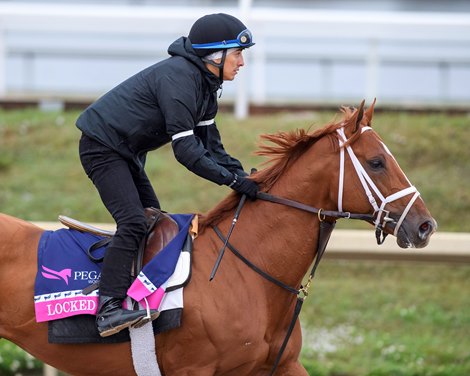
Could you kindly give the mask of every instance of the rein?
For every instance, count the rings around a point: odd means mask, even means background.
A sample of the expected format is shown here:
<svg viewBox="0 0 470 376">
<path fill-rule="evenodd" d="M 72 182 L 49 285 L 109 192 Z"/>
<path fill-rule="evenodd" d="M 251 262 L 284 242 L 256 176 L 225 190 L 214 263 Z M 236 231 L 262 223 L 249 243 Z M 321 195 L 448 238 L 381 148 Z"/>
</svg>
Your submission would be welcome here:
<svg viewBox="0 0 470 376">
<path fill-rule="evenodd" d="M 272 376 L 275 372 L 284 352 L 293 330 L 301 310 L 303 303 L 308 295 L 308 290 L 314 277 L 316 271 L 323 255 L 336 222 L 331 222 L 325 221 L 326 217 L 344 218 L 370 221 L 374 220 L 374 215 L 368 214 L 359 214 L 347 212 L 325 210 L 316 208 L 296 201 L 262 192 L 257 192 L 258 199 L 291 207 L 311 213 L 316 214 L 320 222 L 317 249 L 315 260 L 306 284 L 299 289 L 287 285 L 281 281 L 265 272 L 255 265 L 240 253 L 229 241 L 232 232 L 237 219 L 245 202 L 245 195 L 243 195 L 238 206 L 236 213 L 227 237 L 224 236 L 216 225 L 213 228 L 215 232 L 224 245 L 220 253 L 213 270 L 213 275 L 220 262 L 221 258 L 226 247 L 244 263 L 262 277 L 289 292 L 296 295 L 297 299 L 293 315 L 283 342 L 280 348 L 270 374 Z"/>
<path fill-rule="evenodd" d="M 372 214 L 359 214 L 347 212 L 339 211 L 333 211 L 320 209 L 304 204 L 300 202 L 285 198 L 273 195 L 263 192 L 258 192 L 257 197 L 259 199 L 270 202 L 280 204 L 302 210 L 310 213 L 317 214 L 320 220 L 323 221 L 325 217 L 329 217 L 351 219 L 370 221 L 374 220 L 375 216 Z"/>
<path fill-rule="evenodd" d="M 374 215 L 370 214 L 357 214 L 348 212 L 324 210 L 309 206 L 300 202 L 258 191 L 257 196 L 258 199 L 291 207 L 317 215 L 320 222 L 316 257 L 306 284 L 299 289 L 287 285 L 281 281 L 262 270 L 241 254 L 229 241 L 231 235 L 235 224 L 246 200 L 246 196 L 243 194 L 237 209 L 233 221 L 226 238 L 221 232 L 219 228 L 214 224 L 213 228 L 215 232 L 224 245 L 220 253 L 212 272 L 211 281 L 219 265 L 226 246 L 237 257 L 244 263 L 266 280 L 297 296 L 297 299 L 292 318 L 289 325 L 286 335 L 277 355 L 270 374 L 272 376 L 275 372 L 281 359 L 294 328 L 304 302 L 308 295 L 308 291 L 317 269 L 323 255 L 336 222 L 331 222 L 325 221 L 326 217 L 344 218 L 370 221 L 374 220 Z"/>
<path fill-rule="evenodd" d="M 319 241 L 316 260 L 309 277 L 306 287 L 308 287 L 326 247 L 329 237 L 324 236 L 325 229 L 327 226 L 330 234 L 334 226 L 335 222 L 329 222 L 325 221 L 325 217 L 343 218 L 370 221 L 375 219 L 374 214 L 361 214 L 346 212 L 325 210 L 316 208 L 297 201 L 277 196 L 264 192 L 257 192 L 257 199 L 291 207 L 317 215 L 320 222 Z M 233 229 L 245 202 L 246 196 L 243 195 L 237 208 L 234 220 L 226 237 L 224 237 L 218 227 L 214 224 L 213 229 L 224 244 L 222 249 L 216 262 L 216 267 L 220 262 L 225 247 L 228 247 L 239 259 L 256 272 L 269 281 L 290 292 L 297 295 L 303 292 L 308 294 L 304 287 L 299 290 L 287 285 L 263 271 L 246 258 L 235 248 L 229 243 L 229 239 L 232 233 Z"/>
</svg>

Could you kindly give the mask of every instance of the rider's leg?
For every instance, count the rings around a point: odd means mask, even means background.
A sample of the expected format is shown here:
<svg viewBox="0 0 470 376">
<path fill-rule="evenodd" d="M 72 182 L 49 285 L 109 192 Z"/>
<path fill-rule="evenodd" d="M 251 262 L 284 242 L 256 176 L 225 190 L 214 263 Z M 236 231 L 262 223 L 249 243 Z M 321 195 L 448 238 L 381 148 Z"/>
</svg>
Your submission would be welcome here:
<svg viewBox="0 0 470 376">
<path fill-rule="evenodd" d="M 146 219 L 138 190 L 135 184 L 132 169 L 127 162 L 119 154 L 88 138 L 82 138 L 80 145 L 80 155 L 84 169 L 96 187 L 104 204 L 115 220 L 117 225 L 116 233 L 106 251 L 103 263 L 100 281 L 100 299 L 97 317 L 97 326 L 101 336 L 111 335 L 142 320 L 146 315 L 147 311 L 131 311 L 122 309 L 122 302 L 131 283 L 131 267 L 139 246 L 145 236 L 146 230 Z M 155 310 L 152 316 L 156 317 Z"/>
</svg>

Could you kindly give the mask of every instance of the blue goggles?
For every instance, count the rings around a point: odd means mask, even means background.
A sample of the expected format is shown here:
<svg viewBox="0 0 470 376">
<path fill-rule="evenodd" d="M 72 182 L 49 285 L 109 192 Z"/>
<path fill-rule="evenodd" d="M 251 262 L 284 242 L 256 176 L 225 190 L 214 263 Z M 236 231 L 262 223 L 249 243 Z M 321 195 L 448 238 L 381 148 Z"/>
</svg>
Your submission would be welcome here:
<svg viewBox="0 0 470 376">
<path fill-rule="evenodd" d="M 200 44 L 192 44 L 193 49 L 225 49 L 241 47 L 246 48 L 254 45 L 251 32 L 247 29 L 246 29 L 239 33 L 236 39 L 229 40 L 225 40 L 220 42 L 215 42 Z"/>
</svg>

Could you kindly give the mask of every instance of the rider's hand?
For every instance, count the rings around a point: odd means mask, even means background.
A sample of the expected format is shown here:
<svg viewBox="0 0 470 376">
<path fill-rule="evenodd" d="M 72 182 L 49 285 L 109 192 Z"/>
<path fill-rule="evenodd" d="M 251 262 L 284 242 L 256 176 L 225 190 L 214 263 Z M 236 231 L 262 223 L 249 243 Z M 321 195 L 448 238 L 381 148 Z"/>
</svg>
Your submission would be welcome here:
<svg viewBox="0 0 470 376">
<path fill-rule="evenodd" d="M 238 175 L 234 174 L 234 178 L 229 187 L 238 192 L 242 194 L 246 194 L 251 200 L 256 200 L 259 189 L 258 184 L 254 181 L 248 178 L 238 176 Z"/>
</svg>

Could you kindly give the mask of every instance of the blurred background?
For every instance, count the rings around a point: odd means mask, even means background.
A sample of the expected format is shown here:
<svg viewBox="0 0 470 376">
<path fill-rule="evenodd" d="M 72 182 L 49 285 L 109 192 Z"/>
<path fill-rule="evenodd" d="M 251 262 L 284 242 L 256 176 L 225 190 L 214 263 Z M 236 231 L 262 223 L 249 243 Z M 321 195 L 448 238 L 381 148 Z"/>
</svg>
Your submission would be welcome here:
<svg viewBox="0 0 470 376">
<path fill-rule="evenodd" d="M 315 287 L 301 314 L 304 339 L 301 360 L 311 376 L 469 376 L 470 365 L 470 147 L 470 0 L 453 0 L 144 0 L 0 1 L 0 212 L 28 220 L 55 222 L 60 213 L 95 224 L 113 222 L 79 164 L 77 147 L 80 135 L 74 124 L 81 110 L 118 83 L 146 67 L 167 57 L 167 47 L 177 38 L 188 33 L 193 21 L 207 13 L 224 12 L 239 16 L 253 32 L 256 46 L 245 52 L 246 65 L 233 82 L 225 82 L 217 121 L 227 150 L 242 161 L 245 167 L 262 167 L 263 158 L 253 155 L 260 134 L 299 128 L 319 127 L 336 117 L 340 104 L 357 106 L 364 98 L 368 106 L 375 97 L 377 102 L 373 126 L 388 145 L 440 225 L 428 248 L 421 250 L 400 250 L 390 236 L 380 248 L 375 244 L 372 227 L 340 220 L 315 279 Z M 211 208 L 230 191 L 192 175 L 176 162 L 169 145 L 148 156 L 147 172 L 165 209 L 171 212 L 202 212 Z M 59 374 L 5 339 L 0 339 L 0 376 Z"/>
<path fill-rule="evenodd" d="M 167 56 L 167 46 L 181 35 L 187 35 L 194 20 L 205 14 L 216 12 L 231 13 L 241 18 L 253 32 L 257 46 L 246 53 L 247 65 L 233 85 L 225 85 L 221 103 L 235 104 L 236 116 L 243 117 L 248 114 L 250 105 L 320 105 L 356 102 L 360 99 L 380 98 L 381 107 L 399 107 L 468 108 L 470 98 L 470 2 L 461 0 L 432 1 L 416 0 L 307 0 L 303 1 L 261 0 L 176 0 L 172 1 L 162 0 L 86 0 L 64 1 L 19 0 L 12 2 L 0 0 L 0 100 L 38 100 L 45 106 L 61 106 L 68 103 L 88 102 L 139 70 Z"/>
</svg>

